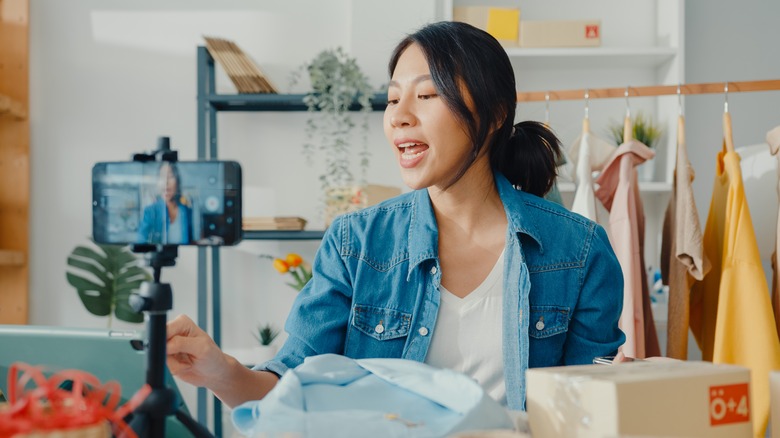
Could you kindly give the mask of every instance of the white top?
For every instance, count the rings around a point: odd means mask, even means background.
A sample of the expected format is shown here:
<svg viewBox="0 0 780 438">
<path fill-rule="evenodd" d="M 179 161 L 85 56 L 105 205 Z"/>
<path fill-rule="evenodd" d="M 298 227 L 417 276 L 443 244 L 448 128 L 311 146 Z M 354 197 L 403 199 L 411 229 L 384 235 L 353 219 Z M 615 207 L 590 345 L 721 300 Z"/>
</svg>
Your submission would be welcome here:
<svg viewBox="0 0 780 438">
<path fill-rule="evenodd" d="M 494 267 L 483 282 L 473 291 L 463 298 L 458 297 L 440 286 L 440 304 L 435 327 L 425 362 L 435 367 L 452 369 L 467 375 L 476 380 L 493 399 L 506 406 L 506 390 L 503 370 L 502 324 L 504 254 L 503 251 Z"/>
<path fill-rule="evenodd" d="M 182 243 L 182 229 L 181 212 L 180 210 L 178 215 L 177 213 L 175 220 L 168 224 L 167 233 L 165 243 L 173 244 Z M 165 220 L 170 220 L 167 216 Z"/>
</svg>

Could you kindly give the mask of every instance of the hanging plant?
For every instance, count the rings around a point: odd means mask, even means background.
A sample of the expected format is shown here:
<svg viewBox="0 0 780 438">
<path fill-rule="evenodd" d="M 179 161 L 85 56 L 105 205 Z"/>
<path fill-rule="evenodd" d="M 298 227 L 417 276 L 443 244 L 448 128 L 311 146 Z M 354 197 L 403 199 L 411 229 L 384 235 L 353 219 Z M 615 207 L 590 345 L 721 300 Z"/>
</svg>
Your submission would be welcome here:
<svg viewBox="0 0 780 438">
<path fill-rule="evenodd" d="M 297 83 L 302 73 L 307 73 L 311 84 L 311 89 L 303 100 L 310 113 L 305 130 L 307 140 L 303 147 L 304 156 L 310 165 L 314 162 L 314 157 L 318 154 L 322 154 L 326 170 L 319 178 L 323 192 L 333 188 L 351 186 L 356 184 L 364 185 L 367 168 L 369 164 L 368 141 L 368 112 L 372 111 L 371 100 L 373 93 L 367 77 L 360 69 L 355 60 L 339 47 L 322 51 L 310 61 L 305 63 L 292 75 L 291 84 Z M 356 103 L 363 114 L 363 121 L 361 125 L 362 147 L 355 152 L 351 137 L 356 126 L 348 109 Z M 359 178 L 356 178 L 352 168 L 355 155 L 358 157 Z"/>
<path fill-rule="evenodd" d="M 125 246 L 96 244 L 98 250 L 84 246 L 78 246 L 69 254 L 67 264 L 76 271 L 66 273 L 68 283 L 76 289 L 81 300 L 87 310 L 95 316 L 108 316 L 108 328 L 112 326 L 112 314 L 119 320 L 134 323 L 143 322 L 143 315 L 134 311 L 129 304 L 129 298 L 132 293 L 138 290 L 142 282 L 151 280 L 151 276 L 148 271 L 138 265 L 138 257 Z"/>
</svg>

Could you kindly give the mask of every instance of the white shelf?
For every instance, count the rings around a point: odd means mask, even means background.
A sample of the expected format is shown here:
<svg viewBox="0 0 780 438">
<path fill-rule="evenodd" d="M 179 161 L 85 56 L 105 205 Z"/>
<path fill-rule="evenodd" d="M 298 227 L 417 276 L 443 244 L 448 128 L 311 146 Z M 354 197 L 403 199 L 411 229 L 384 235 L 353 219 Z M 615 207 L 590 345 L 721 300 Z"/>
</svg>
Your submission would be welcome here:
<svg viewBox="0 0 780 438">
<path fill-rule="evenodd" d="M 641 193 L 653 193 L 662 194 L 671 193 L 672 189 L 671 183 L 651 181 L 653 182 L 639 182 L 639 188 Z M 558 188 L 561 193 L 571 193 L 575 192 L 576 188 L 575 184 L 571 182 L 566 182 L 558 181 Z"/>
<path fill-rule="evenodd" d="M 513 61 L 524 67 L 549 68 L 634 68 L 657 67 L 674 59 L 678 52 L 676 48 L 670 47 L 644 47 L 626 48 L 604 47 L 585 47 L 583 48 L 506 48 L 506 52 Z"/>
</svg>

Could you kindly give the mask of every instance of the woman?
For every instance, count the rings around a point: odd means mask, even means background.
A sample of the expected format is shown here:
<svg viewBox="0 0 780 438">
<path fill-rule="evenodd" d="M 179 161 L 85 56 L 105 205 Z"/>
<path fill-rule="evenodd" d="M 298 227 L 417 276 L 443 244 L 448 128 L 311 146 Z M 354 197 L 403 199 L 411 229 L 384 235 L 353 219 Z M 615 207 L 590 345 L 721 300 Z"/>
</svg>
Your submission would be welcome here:
<svg viewBox="0 0 780 438">
<path fill-rule="evenodd" d="M 400 165 L 403 180 L 413 191 L 370 208 L 337 218 L 329 228 L 313 264 L 314 275 L 295 302 L 285 327 L 290 336 L 275 359 L 251 371 L 218 350 L 215 344 L 185 316 L 169 324 L 168 363 L 173 373 L 188 382 L 209 387 L 230 407 L 265 395 L 287 369 L 298 365 L 308 356 L 333 352 L 354 358 L 399 357 L 455 369 L 476 378 L 489 394 L 512 409 L 525 409 L 525 370 L 530 367 L 591 363 L 595 356 L 614 354 L 625 338 L 617 326 L 622 304 L 622 274 L 602 227 L 541 198 L 552 186 L 559 143 L 553 134 L 537 122 L 514 124 L 516 88 L 513 71 L 505 51 L 492 36 L 465 23 L 444 22 L 428 25 L 399 43 L 388 65 L 391 77 L 383 128 Z"/>
<path fill-rule="evenodd" d="M 165 161 L 159 168 L 158 189 L 160 196 L 154 203 L 144 208 L 142 219 L 137 238 L 137 243 L 164 244 L 186 244 L 190 242 L 192 233 L 191 228 L 191 209 L 181 202 L 181 180 L 178 169 L 174 164 Z"/>
</svg>

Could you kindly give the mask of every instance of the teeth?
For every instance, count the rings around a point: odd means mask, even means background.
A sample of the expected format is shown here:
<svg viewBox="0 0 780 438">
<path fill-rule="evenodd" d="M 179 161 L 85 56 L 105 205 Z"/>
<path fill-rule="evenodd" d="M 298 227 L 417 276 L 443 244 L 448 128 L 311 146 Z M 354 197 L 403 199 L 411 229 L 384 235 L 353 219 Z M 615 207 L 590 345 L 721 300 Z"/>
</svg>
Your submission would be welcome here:
<svg viewBox="0 0 780 438">
<path fill-rule="evenodd" d="M 417 157 L 423 154 L 426 151 L 422 151 L 417 153 L 411 153 L 406 151 L 402 153 L 402 157 L 405 159 L 412 159 Z"/>
<path fill-rule="evenodd" d="M 412 147 L 418 145 L 419 145 L 419 143 L 409 142 L 405 143 L 403 143 L 398 145 L 399 148 L 405 148 Z"/>
</svg>

